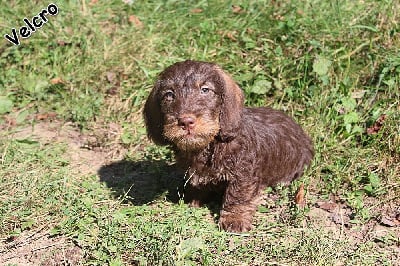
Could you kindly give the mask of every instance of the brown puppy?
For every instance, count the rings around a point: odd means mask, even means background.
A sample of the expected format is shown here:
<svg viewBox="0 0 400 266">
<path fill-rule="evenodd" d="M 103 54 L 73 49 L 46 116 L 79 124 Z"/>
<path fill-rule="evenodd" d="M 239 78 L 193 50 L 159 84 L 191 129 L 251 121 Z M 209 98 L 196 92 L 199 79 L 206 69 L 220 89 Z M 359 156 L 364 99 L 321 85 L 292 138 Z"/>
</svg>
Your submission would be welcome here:
<svg viewBox="0 0 400 266">
<path fill-rule="evenodd" d="M 175 153 L 178 165 L 186 171 L 187 185 L 185 189 L 185 200 L 193 206 L 199 206 L 217 194 L 222 196 L 222 209 L 220 214 L 219 225 L 225 230 L 235 232 L 243 232 L 251 229 L 253 216 L 256 210 L 261 193 L 268 186 L 274 185 L 280 182 L 287 183 L 302 175 L 304 167 L 310 164 L 314 152 L 311 140 L 293 120 L 283 113 L 269 108 L 244 108 L 244 96 L 242 91 L 234 81 L 215 64 L 188 60 L 174 64 L 163 71 L 150 94 L 144 109 L 144 116 L 149 138 L 159 145 L 170 145 Z"/>
</svg>

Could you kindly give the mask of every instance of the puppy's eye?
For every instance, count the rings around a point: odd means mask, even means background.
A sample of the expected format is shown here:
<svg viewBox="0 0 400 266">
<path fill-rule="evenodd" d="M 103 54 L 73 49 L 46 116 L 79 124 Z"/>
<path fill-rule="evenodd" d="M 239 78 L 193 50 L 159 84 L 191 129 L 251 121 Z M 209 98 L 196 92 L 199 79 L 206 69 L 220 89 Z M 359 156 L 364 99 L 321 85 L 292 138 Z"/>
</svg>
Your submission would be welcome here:
<svg viewBox="0 0 400 266">
<path fill-rule="evenodd" d="M 169 101 L 173 100 L 175 97 L 175 95 L 173 91 L 171 90 L 169 90 L 165 92 L 163 96 L 163 98 Z"/>
<path fill-rule="evenodd" d="M 207 94 L 210 90 L 208 86 L 202 85 L 204 86 L 201 86 L 200 90 L 201 88 L 201 94 Z"/>
</svg>

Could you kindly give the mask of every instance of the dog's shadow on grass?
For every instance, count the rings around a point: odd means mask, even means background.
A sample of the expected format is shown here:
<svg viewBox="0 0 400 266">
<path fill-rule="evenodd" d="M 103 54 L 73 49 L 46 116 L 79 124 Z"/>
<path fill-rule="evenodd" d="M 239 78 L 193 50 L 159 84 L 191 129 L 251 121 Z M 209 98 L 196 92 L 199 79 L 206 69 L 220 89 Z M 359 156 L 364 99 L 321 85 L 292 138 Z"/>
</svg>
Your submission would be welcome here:
<svg viewBox="0 0 400 266">
<path fill-rule="evenodd" d="M 148 160 L 142 161 L 135 161 L 121 160 L 101 167 L 98 171 L 100 181 L 105 183 L 113 192 L 115 197 L 131 202 L 135 205 L 141 205 L 148 204 L 156 200 L 165 198 L 169 201 L 176 203 L 178 202 L 182 194 L 183 182 L 183 173 L 177 170 L 174 165 L 170 165 L 163 161 Z"/>
</svg>

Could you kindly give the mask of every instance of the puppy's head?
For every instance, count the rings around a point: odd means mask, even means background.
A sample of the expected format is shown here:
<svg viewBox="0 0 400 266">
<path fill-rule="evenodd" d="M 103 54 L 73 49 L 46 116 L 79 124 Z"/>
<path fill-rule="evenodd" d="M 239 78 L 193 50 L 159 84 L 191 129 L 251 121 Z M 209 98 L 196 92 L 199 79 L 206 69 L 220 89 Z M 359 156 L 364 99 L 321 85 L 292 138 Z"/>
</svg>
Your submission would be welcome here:
<svg viewBox="0 0 400 266">
<path fill-rule="evenodd" d="M 243 93 L 237 85 L 224 71 L 214 64 L 210 63 L 193 61 L 188 60 L 174 64 L 163 71 L 160 75 L 146 102 L 144 110 L 144 117 L 149 137 L 157 144 L 163 145 L 170 144 L 182 151 L 196 151 L 204 148 L 218 136 L 221 140 L 226 141 L 235 137 L 235 130 L 239 127 L 244 100 Z"/>
</svg>

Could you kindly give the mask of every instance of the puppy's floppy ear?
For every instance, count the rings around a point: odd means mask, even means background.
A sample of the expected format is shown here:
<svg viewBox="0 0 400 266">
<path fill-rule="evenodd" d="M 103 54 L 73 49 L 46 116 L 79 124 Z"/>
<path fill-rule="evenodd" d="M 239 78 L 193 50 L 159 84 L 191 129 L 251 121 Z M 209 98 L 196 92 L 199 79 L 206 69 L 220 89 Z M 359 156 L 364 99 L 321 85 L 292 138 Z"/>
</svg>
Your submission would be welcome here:
<svg viewBox="0 0 400 266">
<path fill-rule="evenodd" d="M 235 137 L 237 129 L 240 125 L 242 113 L 244 105 L 244 96 L 243 92 L 233 79 L 221 69 L 217 68 L 218 73 L 222 79 L 223 86 L 222 103 L 222 108 L 220 114 L 220 131 L 219 136 L 223 141 L 227 141 Z"/>
<path fill-rule="evenodd" d="M 143 114 L 148 136 L 153 142 L 159 145 L 165 145 L 167 144 L 162 134 L 163 130 L 163 119 L 161 111 L 160 101 L 158 97 L 158 84 L 156 84 L 150 93 L 144 107 Z"/>
</svg>

